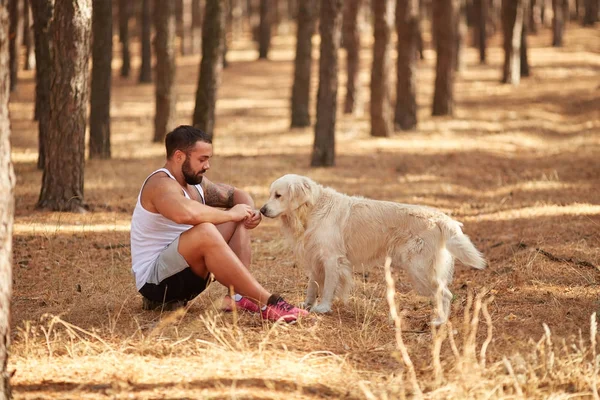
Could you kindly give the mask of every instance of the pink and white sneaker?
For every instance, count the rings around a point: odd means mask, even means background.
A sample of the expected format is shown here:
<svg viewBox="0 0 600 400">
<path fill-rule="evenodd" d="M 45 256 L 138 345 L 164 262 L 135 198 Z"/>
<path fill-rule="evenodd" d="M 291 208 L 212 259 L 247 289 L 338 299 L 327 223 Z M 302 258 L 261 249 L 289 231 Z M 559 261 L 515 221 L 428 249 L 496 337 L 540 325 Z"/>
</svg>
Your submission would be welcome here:
<svg viewBox="0 0 600 400">
<path fill-rule="evenodd" d="M 223 304 L 222 309 L 225 312 L 233 312 L 234 303 L 237 310 L 240 311 L 248 312 L 252 313 L 256 313 L 260 312 L 259 306 L 245 297 L 243 297 L 238 301 L 234 302 L 232 298 L 228 295 L 226 295 L 223 300 Z"/>
<path fill-rule="evenodd" d="M 269 299 L 268 303 L 265 309 L 260 311 L 262 318 L 273 321 L 283 320 L 287 323 L 295 323 L 299 317 L 308 316 L 308 311 L 298 308 L 288 303 L 281 297 L 277 295 L 272 295 Z"/>
</svg>

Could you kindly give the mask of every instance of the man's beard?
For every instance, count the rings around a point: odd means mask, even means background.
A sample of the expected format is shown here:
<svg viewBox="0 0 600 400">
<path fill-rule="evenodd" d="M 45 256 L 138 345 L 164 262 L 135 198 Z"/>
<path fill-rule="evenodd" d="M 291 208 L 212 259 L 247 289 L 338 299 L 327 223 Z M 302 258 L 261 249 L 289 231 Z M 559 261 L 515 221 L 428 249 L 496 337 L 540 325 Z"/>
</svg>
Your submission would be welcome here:
<svg viewBox="0 0 600 400">
<path fill-rule="evenodd" d="M 202 174 L 207 170 L 203 170 L 196 174 L 195 175 L 190 166 L 189 159 L 187 157 L 182 166 L 182 170 L 183 176 L 187 184 L 192 185 L 196 185 L 201 184 L 203 178 Z"/>
</svg>

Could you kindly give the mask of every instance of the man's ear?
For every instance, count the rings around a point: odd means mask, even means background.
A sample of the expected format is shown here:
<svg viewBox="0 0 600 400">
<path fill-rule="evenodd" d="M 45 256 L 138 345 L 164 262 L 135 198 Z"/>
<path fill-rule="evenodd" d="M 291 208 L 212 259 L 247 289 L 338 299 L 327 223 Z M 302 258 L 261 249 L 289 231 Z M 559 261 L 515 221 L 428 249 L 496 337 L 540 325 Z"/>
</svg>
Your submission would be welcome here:
<svg viewBox="0 0 600 400">
<path fill-rule="evenodd" d="M 175 160 L 175 161 L 180 162 L 184 161 L 186 156 L 186 155 L 183 151 L 179 150 L 176 150 L 173 155 Z"/>
</svg>

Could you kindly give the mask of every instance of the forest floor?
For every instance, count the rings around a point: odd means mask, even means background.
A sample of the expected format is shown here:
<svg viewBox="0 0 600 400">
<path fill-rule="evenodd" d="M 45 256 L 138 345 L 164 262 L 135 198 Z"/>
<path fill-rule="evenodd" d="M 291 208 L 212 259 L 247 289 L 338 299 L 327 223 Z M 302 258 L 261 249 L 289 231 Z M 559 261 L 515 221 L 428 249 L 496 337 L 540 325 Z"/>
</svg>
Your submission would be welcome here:
<svg viewBox="0 0 600 400">
<path fill-rule="evenodd" d="M 435 53 L 428 48 L 418 70 L 419 129 L 385 138 L 370 138 L 368 112 L 360 116 L 337 114 L 335 168 L 309 168 L 314 129 L 289 129 L 289 98 L 293 74 L 294 38 L 276 35 L 269 61 L 258 61 L 253 44 L 243 38 L 232 42 L 218 97 L 215 154 L 208 177 L 213 181 L 230 183 L 252 193 L 258 207 L 266 201 L 270 182 L 286 173 L 302 174 L 347 194 L 437 207 L 464 223 L 464 230 L 489 261 L 489 268 L 479 272 L 458 265 L 454 281 L 450 336 L 429 326 L 433 311 L 430 299 L 417 296 L 401 271 L 395 271 L 397 303 L 402 314 L 402 338 L 415 369 L 415 380 L 403 360 L 386 299 L 383 266 L 355 274 L 355 287 L 348 305 L 335 303 L 332 315 L 312 316 L 291 327 L 263 322 L 255 316 L 222 314 L 218 303 L 227 290 L 216 283 L 182 312 L 166 313 L 143 311 L 130 271 L 129 225 L 137 194 L 146 175 L 164 164 L 164 145 L 153 144 L 154 86 L 137 84 L 138 57 L 133 59 L 133 77 L 119 77 L 120 60 L 114 60 L 112 100 L 112 160 L 85 162 L 85 199 L 91 211 L 85 214 L 56 213 L 36 210 L 42 176 L 37 167 L 37 127 L 32 120 L 35 80 L 32 71 L 20 71 L 18 89 L 11 95 L 12 155 L 17 177 L 14 237 L 12 347 L 9 363 L 15 399 L 62 398 L 396 398 L 422 390 L 427 398 L 591 397 L 597 380 L 596 328 L 590 319 L 600 308 L 600 30 L 571 26 L 567 28 L 564 48 L 552 48 L 549 29 L 530 37 L 531 76 L 515 87 L 499 83 L 503 55 L 498 37 L 492 38 L 487 65 L 479 65 L 475 48 L 465 49 L 465 67 L 455 82 L 456 110 L 454 118 L 431 118 Z M 253 233 L 253 273 L 266 288 L 277 291 L 294 304 L 302 301 L 307 279 L 296 266 L 274 220 L 265 220 Z M 177 61 L 178 123 L 190 124 L 194 105 L 199 56 L 185 56 Z M 361 87 L 367 112 L 371 56 L 369 45 L 362 49 Z M 340 68 L 339 110 L 345 93 L 344 56 Z M 314 61 L 312 93 L 317 91 L 318 61 Z"/>
</svg>

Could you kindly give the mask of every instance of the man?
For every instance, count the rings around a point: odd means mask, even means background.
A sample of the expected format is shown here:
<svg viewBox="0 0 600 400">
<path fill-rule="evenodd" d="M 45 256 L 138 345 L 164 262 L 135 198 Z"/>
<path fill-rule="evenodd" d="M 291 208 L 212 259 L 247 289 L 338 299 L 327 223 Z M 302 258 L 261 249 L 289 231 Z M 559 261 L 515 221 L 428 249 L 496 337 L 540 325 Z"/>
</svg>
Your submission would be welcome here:
<svg viewBox="0 0 600 400">
<path fill-rule="evenodd" d="M 224 310 L 231 310 L 234 304 L 239 309 L 260 314 L 264 319 L 275 320 L 282 318 L 287 322 L 294 322 L 300 316 L 307 315 L 306 311 L 292 306 L 280 297 L 269 292 L 260 285 L 248 270 L 251 258 L 251 251 L 249 231 L 259 225 L 261 218 L 260 212 L 254 210 L 254 203 L 249 194 L 232 186 L 210 182 L 203 174 L 209 169 L 213 151 L 210 137 L 200 130 L 190 126 L 180 126 L 167 135 L 165 140 L 167 160 L 164 167 L 150 174 L 142 186 L 132 218 L 131 229 L 132 268 L 138 290 L 144 298 L 143 303 L 145 309 L 185 304 L 205 290 L 213 278 L 228 288 L 232 286 L 236 293 L 234 300 L 227 296 L 224 300 Z"/>
</svg>

